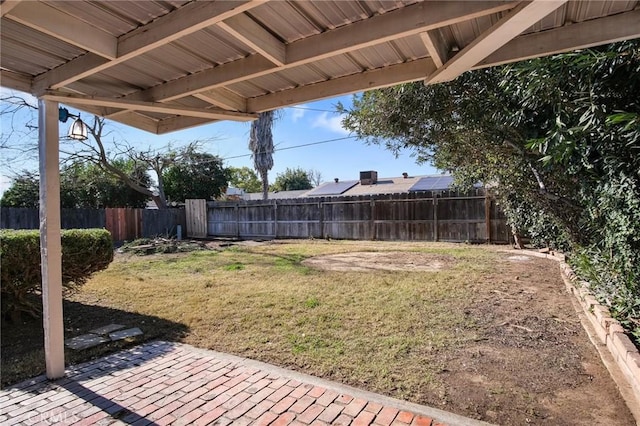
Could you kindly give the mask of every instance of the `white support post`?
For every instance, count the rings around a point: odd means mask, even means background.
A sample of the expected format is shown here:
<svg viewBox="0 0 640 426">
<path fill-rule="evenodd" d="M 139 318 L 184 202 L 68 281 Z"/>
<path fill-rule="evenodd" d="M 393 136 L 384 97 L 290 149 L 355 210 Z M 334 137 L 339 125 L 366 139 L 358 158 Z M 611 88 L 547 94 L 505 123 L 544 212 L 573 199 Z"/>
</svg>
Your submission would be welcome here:
<svg viewBox="0 0 640 426">
<path fill-rule="evenodd" d="M 59 154 L 58 103 L 40 99 L 38 108 L 39 120 L 39 158 L 40 180 L 40 229 L 43 318 L 46 370 L 47 378 L 52 379 L 63 377 L 65 372 L 64 353 L 64 343 L 62 301 L 62 270 L 60 200 Z"/>
</svg>

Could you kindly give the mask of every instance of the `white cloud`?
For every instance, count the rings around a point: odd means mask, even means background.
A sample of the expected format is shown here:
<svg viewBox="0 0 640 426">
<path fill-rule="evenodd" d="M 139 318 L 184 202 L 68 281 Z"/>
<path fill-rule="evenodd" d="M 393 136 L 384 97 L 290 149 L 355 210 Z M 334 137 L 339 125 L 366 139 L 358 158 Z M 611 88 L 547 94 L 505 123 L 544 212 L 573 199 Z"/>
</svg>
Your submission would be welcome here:
<svg viewBox="0 0 640 426">
<path fill-rule="evenodd" d="M 351 133 L 342 126 L 341 122 L 344 116 L 334 114 L 330 117 L 328 112 L 323 112 L 322 114 L 318 115 L 312 123 L 312 128 L 320 128 L 328 130 L 340 134 L 347 135 Z"/>
<path fill-rule="evenodd" d="M 294 123 L 301 119 L 303 117 L 304 117 L 305 110 L 297 108 L 292 108 L 291 111 L 291 121 L 295 122 Z"/>
</svg>

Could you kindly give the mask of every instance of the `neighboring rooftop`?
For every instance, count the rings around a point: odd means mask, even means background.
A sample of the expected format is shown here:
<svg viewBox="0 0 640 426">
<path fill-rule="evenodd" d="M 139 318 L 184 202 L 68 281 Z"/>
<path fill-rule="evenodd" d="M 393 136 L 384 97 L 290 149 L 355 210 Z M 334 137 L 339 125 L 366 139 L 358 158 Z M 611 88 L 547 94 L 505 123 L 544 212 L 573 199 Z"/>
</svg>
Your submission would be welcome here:
<svg viewBox="0 0 640 426">
<path fill-rule="evenodd" d="M 362 184 L 361 181 L 355 180 L 326 182 L 310 190 L 270 192 L 268 199 L 282 199 L 308 197 L 349 196 L 402 193 L 422 191 L 442 191 L 451 189 L 453 182 L 453 176 L 446 174 L 439 174 L 437 175 L 407 176 L 375 179 L 372 184 Z M 245 200 L 262 200 L 262 193 L 247 193 L 241 197 Z M 476 184 L 475 187 L 481 187 L 481 184 Z"/>
</svg>

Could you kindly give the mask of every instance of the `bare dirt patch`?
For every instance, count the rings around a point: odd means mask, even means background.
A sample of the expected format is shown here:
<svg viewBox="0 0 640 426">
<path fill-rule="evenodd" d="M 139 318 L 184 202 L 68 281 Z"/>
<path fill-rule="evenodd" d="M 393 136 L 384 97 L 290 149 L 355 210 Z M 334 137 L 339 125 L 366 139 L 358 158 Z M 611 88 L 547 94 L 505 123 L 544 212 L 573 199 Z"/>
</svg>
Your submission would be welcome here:
<svg viewBox="0 0 640 426">
<path fill-rule="evenodd" d="M 556 262 L 511 255 L 504 258 L 499 264 L 501 272 L 486 275 L 483 283 L 474 283 L 465 312 L 478 336 L 475 343 L 469 343 L 443 355 L 447 361 L 439 377 L 446 383 L 442 390 L 442 403 L 489 422 L 501 424 L 592 425 L 634 425 L 634 420 L 581 325 L 562 283 Z"/>
<path fill-rule="evenodd" d="M 376 270 L 399 271 L 436 271 L 451 266 L 454 262 L 453 256 L 449 256 L 426 253 L 412 252 L 383 251 L 379 252 L 354 252 L 326 255 L 313 257 L 302 262 L 306 266 L 324 270 L 337 271 L 367 271 Z"/>
</svg>

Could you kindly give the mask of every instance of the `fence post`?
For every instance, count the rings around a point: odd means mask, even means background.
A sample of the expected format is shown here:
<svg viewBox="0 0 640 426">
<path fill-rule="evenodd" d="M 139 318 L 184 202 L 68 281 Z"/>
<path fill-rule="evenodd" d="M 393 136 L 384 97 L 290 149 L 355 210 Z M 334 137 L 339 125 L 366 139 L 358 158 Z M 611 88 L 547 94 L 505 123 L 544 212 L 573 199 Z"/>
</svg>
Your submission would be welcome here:
<svg viewBox="0 0 640 426">
<path fill-rule="evenodd" d="M 239 213 L 239 205 L 237 202 L 236 205 L 234 207 L 234 211 L 236 222 L 236 238 L 239 239 L 240 237 L 240 231 L 239 220 L 240 222 Z"/>
<path fill-rule="evenodd" d="M 370 201 L 371 214 L 370 225 L 370 230 L 371 240 L 376 240 L 377 238 L 376 226 L 375 221 L 376 220 L 375 215 L 375 199 L 372 197 Z"/>
<path fill-rule="evenodd" d="M 274 239 L 278 239 L 278 209 L 277 200 L 274 199 L 273 201 L 274 217 Z"/>
<path fill-rule="evenodd" d="M 439 238 L 438 231 L 438 224 L 437 205 L 438 207 L 437 195 L 436 193 L 432 193 L 433 199 L 433 223 L 434 237 L 434 241 L 437 242 Z"/>
<path fill-rule="evenodd" d="M 486 237 L 487 243 L 491 243 L 491 199 L 490 199 L 488 194 L 485 189 L 485 213 L 486 233 Z"/>
<path fill-rule="evenodd" d="M 319 237 L 317 238 L 324 238 L 324 213 L 323 202 L 319 200 L 318 204 L 319 212 Z"/>
</svg>

